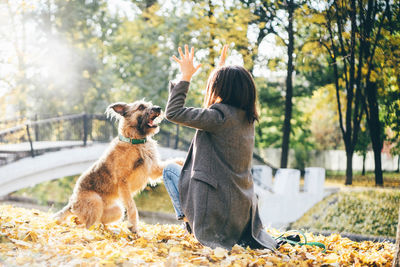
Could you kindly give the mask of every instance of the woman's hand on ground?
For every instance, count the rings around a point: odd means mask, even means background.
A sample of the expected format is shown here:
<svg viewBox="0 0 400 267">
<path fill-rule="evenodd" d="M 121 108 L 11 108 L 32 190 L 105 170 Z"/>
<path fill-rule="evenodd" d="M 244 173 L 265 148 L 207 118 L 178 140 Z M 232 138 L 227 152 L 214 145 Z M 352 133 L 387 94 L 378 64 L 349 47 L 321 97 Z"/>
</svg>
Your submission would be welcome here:
<svg viewBox="0 0 400 267">
<path fill-rule="evenodd" d="M 218 65 L 218 67 L 223 67 L 225 64 L 226 59 L 227 55 L 227 53 L 229 45 L 228 46 L 227 44 L 223 46 L 220 57 Z"/>
<path fill-rule="evenodd" d="M 188 45 L 184 45 L 185 53 L 184 55 L 180 46 L 178 49 L 180 55 L 180 59 L 173 55 L 172 58 L 174 60 L 179 64 L 182 75 L 182 79 L 183 81 L 187 81 L 189 82 L 194 73 L 200 68 L 202 64 L 198 64 L 197 66 L 194 66 L 193 60 L 194 56 L 194 47 L 191 48 L 190 53 L 189 50 Z"/>
</svg>

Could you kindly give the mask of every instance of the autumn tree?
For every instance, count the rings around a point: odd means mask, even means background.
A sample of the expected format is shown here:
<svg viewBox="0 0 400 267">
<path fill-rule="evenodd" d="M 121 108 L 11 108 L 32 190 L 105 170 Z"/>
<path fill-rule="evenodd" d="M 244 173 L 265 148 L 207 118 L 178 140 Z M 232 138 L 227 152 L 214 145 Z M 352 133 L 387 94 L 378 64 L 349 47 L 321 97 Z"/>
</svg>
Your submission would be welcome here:
<svg viewBox="0 0 400 267">
<path fill-rule="evenodd" d="M 0 3 L 0 7 L 4 10 L 3 13 L 6 19 L 4 24 L 0 26 L 0 37 L 4 46 L 7 47 L 7 43 L 3 43 L 6 39 L 9 43 L 11 49 L 4 52 L 7 57 L 2 59 L 1 63 L 8 72 L 2 74 L 1 84 L 5 90 L 0 98 L 0 102 L 2 105 L 1 113 L 6 114 L 6 103 L 10 103 L 13 104 L 13 113 L 17 116 L 23 116 L 27 115 L 28 105 L 28 95 L 32 88 L 30 85 L 31 81 L 28 74 L 31 69 L 33 48 L 28 45 L 29 40 L 27 34 L 30 14 L 32 7 L 24 2 L 15 3 L 7 0 Z"/>
<path fill-rule="evenodd" d="M 368 129 L 365 126 L 360 128 L 359 137 L 355 146 L 355 152 L 357 152 L 361 157 L 362 155 L 362 171 L 361 175 L 364 176 L 366 171 L 366 165 L 365 167 L 367 153 L 370 148 L 371 139 L 369 135 Z"/>
<path fill-rule="evenodd" d="M 399 217 L 397 229 L 396 240 L 395 248 L 395 252 L 392 264 L 392 267 L 399 267 L 400 265 L 400 208 L 399 211 Z"/>
<path fill-rule="evenodd" d="M 321 44 L 327 50 L 334 73 L 340 128 L 342 133 L 346 152 L 346 178 L 345 185 L 352 184 L 352 159 L 360 128 L 360 123 L 364 113 L 366 116 L 372 140 L 376 166 L 375 171 L 377 185 L 383 185 L 380 156 L 380 149 L 383 145 L 377 140 L 381 135 L 378 108 L 376 98 L 377 87 L 373 80 L 376 63 L 375 53 L 377 45 L 382 38 L 382 26 L 389 13 L 390 6 L 388 1 L 362 1 L 353 0 L 348 3 L 346 2 L 334 1 L 324 6 L 322 11 L 318 11 L 315 16 L 319 17 L 322 28 L 319 32 L 319 39 Z M 345 103 L 341 98 L 341 94 L 345 95 Z"/>
<path fill-rule="evenodd" d="M 377 64 L 376 70 L 380 75 L 377 81 L 380 85 L 379 92 L 379 107 L 384 119 L 383 120 L 386 135 L 385 136 L 386 140 L 391 146 L 391 154 L 394 156 L 398 155 L 398 166 L 397 170 L 399 173 L 400 165 L 400 84 L 400 58 L 400 1 L 395 1 L 392 5 L 392 11 L 382 30 L 383 30 L 385 37 L 381 42 L 377 48 L 377 56 L 382 64 Z"/>
</svg>

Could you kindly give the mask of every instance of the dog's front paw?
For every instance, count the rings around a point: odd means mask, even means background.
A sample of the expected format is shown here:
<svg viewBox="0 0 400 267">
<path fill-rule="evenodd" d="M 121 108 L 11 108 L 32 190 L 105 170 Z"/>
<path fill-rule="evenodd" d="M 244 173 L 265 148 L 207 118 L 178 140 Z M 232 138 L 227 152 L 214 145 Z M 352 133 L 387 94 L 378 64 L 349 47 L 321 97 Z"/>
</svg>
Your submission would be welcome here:
<svg viewBox="0 0 400 267">
<path fill-rule="evenodd" d="M 136 223 L 135 225 L 131 223 L 128 223 L 128 229 L 131 233 L 136 234 L 137 234 L 138 231 Z"/>
<path fill-rule="evenodd" d="M 177 164 L 181 166 L 183 166 L 185 161 L 183 158 L 179 158 L 172 160 Z"/>
</svg>

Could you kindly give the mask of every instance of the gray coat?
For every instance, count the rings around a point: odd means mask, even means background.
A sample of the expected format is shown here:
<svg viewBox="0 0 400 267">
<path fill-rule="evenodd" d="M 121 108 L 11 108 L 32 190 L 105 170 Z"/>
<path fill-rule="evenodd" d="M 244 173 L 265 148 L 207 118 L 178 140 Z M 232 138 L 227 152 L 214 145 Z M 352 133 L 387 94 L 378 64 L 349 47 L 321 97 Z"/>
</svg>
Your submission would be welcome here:
<svg viewBox="0 0 400 267">
<path fill-rule="evenodd" d="M 233 245 L 241 241 L 242 235 L 249 223 L 251 226 L 252 237 L 266 248 L 276 249 L 276 241 L 264 231 L 258 212 L 257 201 L 253 189 L 253 182 L 251 174 L 251 162 L 254 144 L 254 124 L 248 122 L 243 110 L 224 104 L 217 103 L 206 109 L 184 107 L 185 99 L 189 86 L 189 82 L 182 81 L 177 84 L 170 84 L 170 93 L 166 109 L 166 119 L 179 124 L 197 129 L 191 145 L 181 174 L 179 186 L 180 198 L 182 209 L 189 222 L 195 236 L 201 243 L 213 248 L 220 246 L 231 250 Z"/>
</svg>

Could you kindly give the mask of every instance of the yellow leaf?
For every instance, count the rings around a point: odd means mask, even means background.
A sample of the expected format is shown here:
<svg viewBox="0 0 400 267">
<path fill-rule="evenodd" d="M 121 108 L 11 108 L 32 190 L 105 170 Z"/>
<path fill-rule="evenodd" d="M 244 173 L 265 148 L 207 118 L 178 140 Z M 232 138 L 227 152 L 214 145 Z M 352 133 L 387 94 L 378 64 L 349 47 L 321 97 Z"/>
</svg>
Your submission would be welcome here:
<svg viewBox="0 0 400 267">
<path fill-rule="evenodd" d="M 331 253 L 333 254 L 330 254 L 326 257 L 324 259 L 324 263 L 331 264 L 331 263 L 335 263 L 339 260 L 339 256 L 335 254 Z"/>
<path fill-rule="evenodd" d="M 214 249 L 214 256 L 218 259 L 222 259 L 226 257 L 227 253 L 228 252 L 224 249 L 220 247 L 218 247 Z"/>
</svg>

